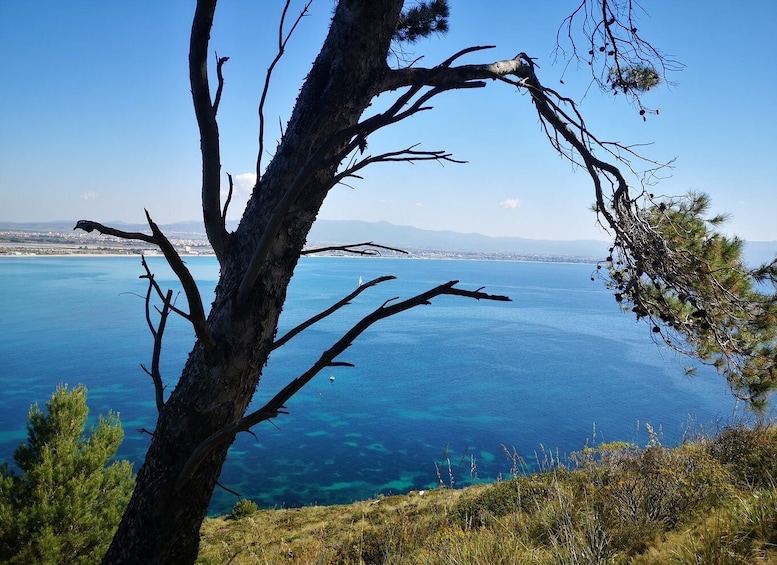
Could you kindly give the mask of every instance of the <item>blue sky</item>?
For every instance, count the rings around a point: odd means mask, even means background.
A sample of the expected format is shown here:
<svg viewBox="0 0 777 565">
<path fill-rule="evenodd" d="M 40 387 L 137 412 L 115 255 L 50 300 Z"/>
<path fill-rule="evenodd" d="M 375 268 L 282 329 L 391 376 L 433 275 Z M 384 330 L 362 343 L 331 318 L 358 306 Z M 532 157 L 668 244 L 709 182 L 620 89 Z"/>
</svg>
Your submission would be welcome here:
<svg viewBox="0 0 777 565">
<path fill-rule="evenodd" d="M 201 218 L 199 140 L 188 85 L 187 52 L 194 1 L 0 0 L 0 221 L 90 220 L 140 222 L 146 207 L 159 224 Z M 537 60 L 541 80 L 578 100 L 590 128 L 600 137 L 625 143 L 651 143 L 642 152 L 660 162 L 676 158 L 674 169 L 652 190 L 658 194 L 681 194 L 693 189 L 712 195 L 714 211 L 732 214 L 728 229 L 750 240 L 777 240 L 777 121 L 774 104 L 777 88 L 777 1 L 755 0 L 745 3 L 711 0 L 644 0 L 641 34 L 687 67 L 669 77 L 672 83 L 646 95 L 645 103 L 662 111 L 645 122 L 625 100 L 589 89 L 588 69 L 570 68 L 559 83 L 564 66 L 553 61 L 557 27 L 576 5 L 576 0 L 544 2 L 451 0 L 451 33 L 408 47 L 413 57 L 424 56 L 419 64 L 431 66 L 470 45 L 496 45 L 495 49 L 465 57 L 463 64 L 510 58 L 522 50 Z M 320 218 L 378 220 L 430 229 L 547 239 L 606 239 L 589 210 L 594 196 L 586 175 L 555 155 L 542 134 L 529 97 L 501 84 L 489 84 L 487 88 L 436 98 L 433 109 L 370 138 L 370 152 L 402 148 L 418 142 L 425 149 L 447 149 L 468 164 L 380 164 L 364 171 L 364 178 L 332 190 Z M 223 169 L 240 180 L 231 215 L 240 214 L 256 159 L 258 123 L 257 108 L 265 71 L 275 54 L 281 0 L 221 1 L 210 48 L 231 59 L 225 67 L 226 85 L 219 113 Z M 334 3 L 330 0 L 315 0 L 278 67 L 265 111 L 268 132 L 265 146 L 272 149 L 324 36 Z M 294 1 L 292 11 L 296 14 L 302 5 Z"/>
</svg>

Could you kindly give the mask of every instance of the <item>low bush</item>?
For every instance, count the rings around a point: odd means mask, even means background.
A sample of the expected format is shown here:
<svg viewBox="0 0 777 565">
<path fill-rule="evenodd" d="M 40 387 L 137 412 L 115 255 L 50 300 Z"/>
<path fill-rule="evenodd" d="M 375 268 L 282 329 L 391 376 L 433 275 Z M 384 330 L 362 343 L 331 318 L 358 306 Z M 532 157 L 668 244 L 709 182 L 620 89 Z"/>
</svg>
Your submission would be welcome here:
<svg viewBox="0 0 777 565">
<path fill-rule="evenodd" d="M 742 425 L 725 429 L 707 443 L 709 455 L 718 461 L 729 470 L 737 482 L 744 488 L 775 488 L 777 484 L 777 427 L 759 427 L 751 428 Z"/>
<path fill-rule="evenodd" d="M 484 526 L 491 518 L 498 518 L 517 511 L 531 513 L 546 504 L 551 494 L 551 481 L 546 474 L 533 476 L 522 476 L 490 485 L 472 497 L 464 496 L 451 510 L 451 519 L 463 526 Z"/>
<path fill-rule="evenodd" d="M 229 516 L 232 519 L 237 520 L 251 515 L 258 511 L 258 505 L 253 501 L 249 499 L 239 499 L 233 507 Z"/>
</svg>

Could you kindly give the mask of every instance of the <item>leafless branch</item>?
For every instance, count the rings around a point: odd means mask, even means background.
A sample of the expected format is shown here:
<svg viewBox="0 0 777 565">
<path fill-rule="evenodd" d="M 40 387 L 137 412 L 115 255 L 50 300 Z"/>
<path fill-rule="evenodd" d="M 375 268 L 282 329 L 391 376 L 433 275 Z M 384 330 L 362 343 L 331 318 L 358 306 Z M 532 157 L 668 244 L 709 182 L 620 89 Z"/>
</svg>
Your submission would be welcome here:
<svg viewBox="0 0 777 565">
<path fill-rule="evenodd" d="M 230 173 L 226 173 L 228 180 L 229 186 L 228 190 L 228 194 L 223 208 L 222 217 L 226 225 L 227 211 L 233 195 L 233 188 L 234 190 L 233 182 L 233 178 Z"/>
<path fill-rule="evenodd" d="M 363 152 L 369 135 L 382 128 L 429 109 L 425 104 L 434 97 L 449 90 L 485 87 L 485 82 L 475 78 L 495 78 L 498 72 L 518 72 L 524 65 L 520 59 L 480 66 L 473 66 L 473 69 L 458 71 L 449 66 L 459 57 L 471 52 L 489 48 L 479 46 L 464 49 L 433 69 L 400 69 L 386 73 L 390 77 L 380 87 L 379 92 L 410 86 L 390 108 L 334 135 L 322 144 L 307 161 L 277 204 L 240 284 L 236 298 L 238 304 L 244 304 L 259 275 L 272 243 L 286 214 L 297 199 L 312 175 L 323 168 L 336 166 L 351 153 L 358 149 Z M 444 160 L 456 162 L 445 152 L 419 152 L 408 149 L 367 158 L 353 170 L 346 171 L 332 179 L 327 190 L 357 170 L 373 162 L 396 160 Z M 440 80 L 441 75 L 449 75 L 449 80 Z M 430 84 L 430 89 L 422 94 L 421 90 Z"/>
<path fill-rule="evenodd" d="M 222 265 L 225 259 L 231 238 L 227 231 L 220 201 L 220 150 L 218 125 L 216 119 L 216 112 L 220 98 L 222 82 L 221 77 L 215 103 L 211 104 L 211 99 L 207 68 L 209 39 L 217 0 L 205 0 L 197 3 L 192 28 L 189 56 L 189 73 L 193 102 L 201 139 L 202 171 L 202 199 L 204 223 L 207 235 L 216 256 Z M 217 64 L 219 74 L 225 58 L 221 58 Z"/>
<path fill-rule="evenodd" d="M 150 371 L 146 370 L 147 374 L 151 377 L 154 385 L 157 410 L 161 412 L 164 405 L 164 387 L 159 366 L 160 362 L 163 337 L 167 319 L 170 312 L 170 305 L 172 300 L 173 292 L 171 289 L 167 291 L 166 299 L 160 312 L 160 319 L 157 331 L 153 333 L 154 341 L 152 363 Z"/>
<path fill-rule="evenodd" d="M 256 184 L 258 185 L 261 175 L 261 167 L 264 150 L 264 132 L 265 126 L 264 107 L 269 88 L 273 70 L 284 54 L 287 43 L 303 17 L 307 15 L 313 0 L 309 0 L 305 5 L 287 34 L 284 37 L 284 28 L 286 16 L 291 0 L 286 0 L 279 23 L 278 38 L 278 52 L 268 68 L 266 75 L 258 109 L 259 117 L 259 145 L 256 168 Z"/>
<path fill-rule="evenodd" d="M 644 11 L 635 0 L 582 0 L 577 8 L 564 20 L 557 33 L 555 55 L 557 59 L 565 59 L 567 69 L 572 62 L 584 64 L 590 68 L 594 82 L 603 90 L 615 94 L 622 93 L 632 98 L 637 104 L 643 119 L 646 113 L 658 114 L 658 110 L 651 110 L 643 106 L 640 95 L 651 85 L 640 80 L 637 73 L 646 71 L 654 77 L 655 81 L 662 80 L 668 82 L 667 75 L 671 72 L 681 70 L 684 65 L 662 53 L 640 35 L 638 27 L 638 12 Z M 583 48 L 578 47 L 578 39 L 582 39 Z M 569 52 L 563 47 L 568 44 Z"/>
<path fill-rule="evenodd" d="M 360 178 L 355 173 L 369 165 L 381 162 L 405 162 L 412 163 L 418 161 L 427 161 L 448 162 L 460 164 L 466 163 L 466 161 L 454 159 L 451 154 L 443 151 L 420 151 L 412 149 L 417 146 L 415 145 L 408 148 L 392 152 L 388 152 L 374 156 L 368 156 L 357 162 L 353 163 L 337 174 L 334 178 L 336 183 L 341 183 L 346 177 L 355 177 Z"/>
<path fill-rule="evenodd" d="M 637 202 L 630 194 L 628 184 L 622 172 L 617 166 L 597 158 L 594 154 L 594 148 L 603 148 L 620 163 L 633 171 L 632 166 L 620 151 L 624 151 L 629 155 L 635 155 L 632 149 L 618 144 L 604 144 L 590 134 L 571 100 L 562 99 L 552 91 L 543 87 L 537 78 L 531 65 L 531 76 L 521 83 L 529 90 L 541 121 L 551 143 L 560 153 L 576 163 L 576 154 L 591 178 L 595 189 L 597 215 L 605 220 L 605 228 L 613 234 L 616 246 L 623 251 L 622 258 L 630 263 L 639 263 L 650 257 L 669 257 L 671 253 L 666 241 L 646 219 Z M 560 112 L 561 102 L 574 109 L 572 115 Z M 573 149 L 574 154 L 569 153 L 562 145 L 559 137 Z M 655 168 L 662 168 L 659 163 Z M 605 184 L 610 188 L 605 191 Z"/>
<path fill-rule="evenodd" d="M 201 297 L 195 281 L 190 272 L 172 245 L 151 219 L 146 210 L 147 220 L 162 252 L 171 268 L 180 281 L 188 301 L 190 321 L 194 327 L 195 333 L 206 349 L 211 349 L 215 346 L 215 342 L 209 332 L 207 326 L 207 322 Z"/>
<path fill-rule="evenodd" d="M 215 55 L 217 62 L 217 75 L 218 83 L 216 95 L 213 104 L 213 111 L 214 115 L 217 113 L 221 98 L 224 84 L 224 80 L 222 70 L 223 65 L 229 60 L 229 57 L 225 57 L 219 58 L 217 52 Z"/>
<path fill-rule="evenodd" d="M 323 369 L 341 363 L 334 360 L 351 345 L 357 337 L 376 322 L 421 305 L 429 305 L 433 298 L 443 295 L 462 296 L 479 300 L 510 301 L 509 297 L 462 289 L 454 287 L 459 282 L 454 280 L 438 286 L 418 295 L 400 302 L 388 301 L 361 320 L 347 332 L 304 373 L 290 382 L 261 408 L 245 416 L 240 420 L 222 428 L 201 443 L 192 453 L 178 475 L 175 487 L 177 491 L 184 486 L 197 470 L 210 451 L 223 442 L 231 439 L 239 432 L 248 430 L 259 423 L 276 417 L 285 412 L 285 404 Z"/>
<path fill-rule="evenodd" d="M 446 91 L 464 89 L 485 87 L 485 83 L 481 81 L 470 81 L 466 82 L 456 82 L 435 86 L 420 96 L 404 110 L 400 111 L 424 85 L 421 85 L 417 88 L 411 87 L 389 110 L 371 117 L 356 125 L 341 132 L 324 147 L 336 145 L 337 138 L 351 140 L 341 150 L 321 162 L 318 168 L 339 164 L 346 156 L 357 149 L 363 151 L 366 146 L 366 140 L 369 135 L 380 129 L 403 120 L 419 112 L 429 110 L 433 107 L 423 105 L 434 97 Z M 450 156 L 442 152 L 421 152 L 428 155 L 439 153 L 438 160 L 443 155 Z M 409 152 L 410 148 L 395 153 Z M 427 157 L 431 159 L 436 157 Z"/>
<path fill-rule="evenodd" d="M 359 255 L 380 255 L 379 249 L 405 254 L 409 254 L 407 251 L 400 249 L 373 243 L 374 242 L 364 242 L 362 243 L 350 244 L 307 249 L 302 251 L 300 255 L 308 255 L 318 253 L 333 251 L 341 251 L 347 253 Z"/>
<path fill-rule="evenodd" d="M 493 48 L 493 46 L 474 46 L 460 51 L 438 66 L 430 68 L 418 67 L 410 67 L 390 70 L 385 76 L 379 92 L 386 92 L 409 86 L 418 88 L 451 85 L 498 78 L 508 76 L 514 76 L 519 80 L 526 77 L 526 70 L 524 62 L 520 57 L 484 64 L 475 64 L 456 66 L 451 66 L 454 61 L 464 55 L 469 53 Z M 415 95 L 414 91 L 411 96 Z"/>
<path fill-rule="evenodd" d="M 154 236 L 139 232 L 127 232 L 106 226 L 97 222 L 86 220 L 79 220 L 73 230 L 80 229 L 88 233 L 91 233 L 95 230 L 105 235 L 109 235 L 123 239 L 141 241 L 155 245 L 158 244 Z"/>
<path fill-rule="evenodd" d="M 141 278 L 148 278 L 151 289 L 152 287 L 156 292 L 158 297 L 164 304 L 165 300 L 165 295 L 153 276 L 149 271 L 147 266 L 145 263 L 145 257 L 141 254 L 142 263 L 148 275 L 141 275 Z M 179 309 L 172 303 L 169 306 L 170 310 L 190 322 L 191 322 L 191 316 L 187 313 Z M 147 320 L 150 325 L 149 319 L 147 314 Z"/>
<path fill-rule="evenodd" d="M 242 496 L 239 492 L 233 490 L 223 485 L 220 481 L 216 481 L 216 486 L 217 486 L 227 492 L 239 498 Z"/>
<path fill-rule="evenodd" d="M 152 290 L 156 289 L 157 293 L 162 293 L 143 256 L 141 256 L 141 263 L 147 273 L 140 278 L 147 278 L 149 282 L 148 288 L 145 299 L 145 308 L 146 320 L 154 340 L 151 369 L 147 369 L 145 365 L 141 364 L 142 369 L 151 377 L 154 386 L 156 406 L 160 413 L 164 405 L 164 387 L 160 369 L 160 363 L 163 337 L 168 316 L 173 308 L 173 292 L 170 288 L 162 299 L 163 305 L 161 312 L 158 310 L 160 316 L 158 326 L 155 328 L 151 320 L 150 311 L 150 302 Z"/>
<path fill-rule="evenodd" d="M 292 329 L 283 336 L 274 342 L 272 348 L 273 350 L 281 347 L 301 332 L 345 306 L 350 304 L 353 299 L 369 288 L 383 282 L 396 279 L 396 276 L 383 276 L 362 284 L 350 294 L 332 306 Z"/>
<path fill-rule="evenodd" d="M 78 221 L 74 229 L 81 229 L 89 233 L 96 230 L 101 233 L 111 235 L 125 239 L 144 241 L 158 246 L 162 252 L 169 265 L 180 281 L 187 299 L 189 307 L 189 314 L 184 316 L 192 323 L 197 337 L 206 349 L 210 349 L 216 345 L 207 328 L 207 321 L 199 291 L 195 281 L 179 255 L 170 242 L 151 218 L 146 209 L 146 217 L 153 235 L 136 232 L 126 232 L 105 226 L 96 222 L 84 220 Z"/>
</svg>

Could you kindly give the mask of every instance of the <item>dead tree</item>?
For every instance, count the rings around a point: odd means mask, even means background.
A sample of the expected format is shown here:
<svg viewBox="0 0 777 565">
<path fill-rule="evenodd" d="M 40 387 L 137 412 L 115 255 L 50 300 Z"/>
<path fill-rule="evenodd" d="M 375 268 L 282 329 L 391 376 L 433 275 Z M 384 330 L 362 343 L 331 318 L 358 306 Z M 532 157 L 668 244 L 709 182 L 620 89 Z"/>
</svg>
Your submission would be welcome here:
<svg viewBox="0 0 777 565">
<path fill-rule="evenodd" d="M 396 41 L 418 36 L 411 11 L 403 11 L 403 0 L 339 0 L 334 12 L 328 35 L 302 87 L 285 131 L 269 164 L 262 170 L 263 145 L 260 140 L 254 189 L 236 231 L 227 231 L 225 219 L 230 197 L 221 202 L 221 164 L 217 113 L 224 84 L 222 71 L 227 57 L 216 58 L 217 81 L 214 98 L 208 72 L 209 40 L 217 0 L 198 0 L 192 26 L 189 60 L 192 95 L 201 138 L 203 216 L 207 235 L 220 266 L 220 277 L 208 316 L 190 273 L 158 227 L 148 217 L 151 234 L 121 232 L 92 221 L 80 221 L 77 227 L 157 244 L 181 281 L 189 307 L 184 311 L 171 304 L 171 297 L 158 292 L 164 308 L 185 316 L 195 329 L 197 340 L 173 391 L 165 400 L 160 386 L 155 383 L 160 409 L 149 450 L 139 472 L 135 492 L 104 562 L 109 563 L 192 563 L 197 555 L 200 527 L 231 442 L 237 433 L 284 412 L 286 402 L 322 368 L 345 363 L 338 357 L 363 330 L 382 319 L 429 302 L 442 294 L 489 300 L 507 300 L 478 290 L 460 289 L 454 280 L 407 299 L 387 302 L 355 324 L 309 368 L 260 409 L 245 415 L 271 351 L 288 338 L 276 339 L 277 322 L 294 269 L 304 249 L 306 237 L 329 190 L 373 163 L 399 161 L 453 161 L 445 151 L 419 149 L 415 144 L 377 155 L 366 153 L 368 137 L 377 131 L 428 109 L 435 98 L 453 90 L 484 88 L 489 82 L 527 92 L 552 146 L 584 169 L 592 180 L 598 216 L 627 255 L 651 235 L 636 198 L 644 193 L 632 194 L 623 172 L 635 156 L 631 148 L 598 140 L 588 129 L 574 102 L 542 84 L 533 59 L 523 52 L 508 60 L 477 64 L 458 64 L 464 56 L 487 54 L 488 46 L 466 48 L 433 67 L 406 66 L 392 69 L 386 61 Z M 637 30 L 611 9 L 631 3 L 587 0 L 580 5 L 595 28 L 588 35 L 598 52 L 597 34 L 604 33 L 610 44 L 599 62 L 608 70 L 602 75 L 626 93 L 639 93 L 639 77 L 633 73 L 662 60 L 655 52 L 635 66 L 629 46 L 639 45 Z M 286 24 L 287 1 L 279 27 L 277 55 L 270 68 L 259 105 L 262 131 L 264 127 L 263 105 L 272 72 L 299 20 Z M 385 111 L 364 115 L 376 95 L 394 93 L 395 101 Z M 436 14 L 428 29 L 444 30 L 445 14 Z M 363 291 L 382 280 L 365 284 Z"/>
</svg>

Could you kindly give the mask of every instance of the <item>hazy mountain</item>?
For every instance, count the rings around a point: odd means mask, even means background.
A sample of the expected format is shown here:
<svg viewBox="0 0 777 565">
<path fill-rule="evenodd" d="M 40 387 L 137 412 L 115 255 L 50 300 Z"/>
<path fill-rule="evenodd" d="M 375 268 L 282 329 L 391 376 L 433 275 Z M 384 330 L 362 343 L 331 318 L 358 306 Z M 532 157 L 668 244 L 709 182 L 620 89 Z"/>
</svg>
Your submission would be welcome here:
<svg viewBox="0 0 777 565">
<path fill-rule="evenodd" d="M 67 233 L 73 231 L 76 224 L 76 220 L 64 220 L 60 221 L 40 222 L 0 222 L 0 231 L 9 231 L 43 233 Z M 171 237 L 189 236 L 193 239 L 205 239 L 205 229 L 202 221 L 188 221 L 159 226 L 165 234 Z M 135 224 L 118 221 L 103 221 L 104 225 L 125 231 L 151 233 L 148 224 Z"/>
<path fill-rule="evenodd" d="M 495 253 L 528 256 L 563 256 L 583 258 L 603 258 L 607 253 L 607 242 L 590 240 L 563 241 L 537 240 L 514 237 L 490 237 L 475 233 L 463 233 L 451 231 L 431 231 L 408 226 L 400 226 L 384 222 L 342 221 L 320 220 L 314 224 L 308 239 L 310 244 L 325 243 L 353 243 L 370 241 L 411 251 L 467 253 Z"/>
</svg>

